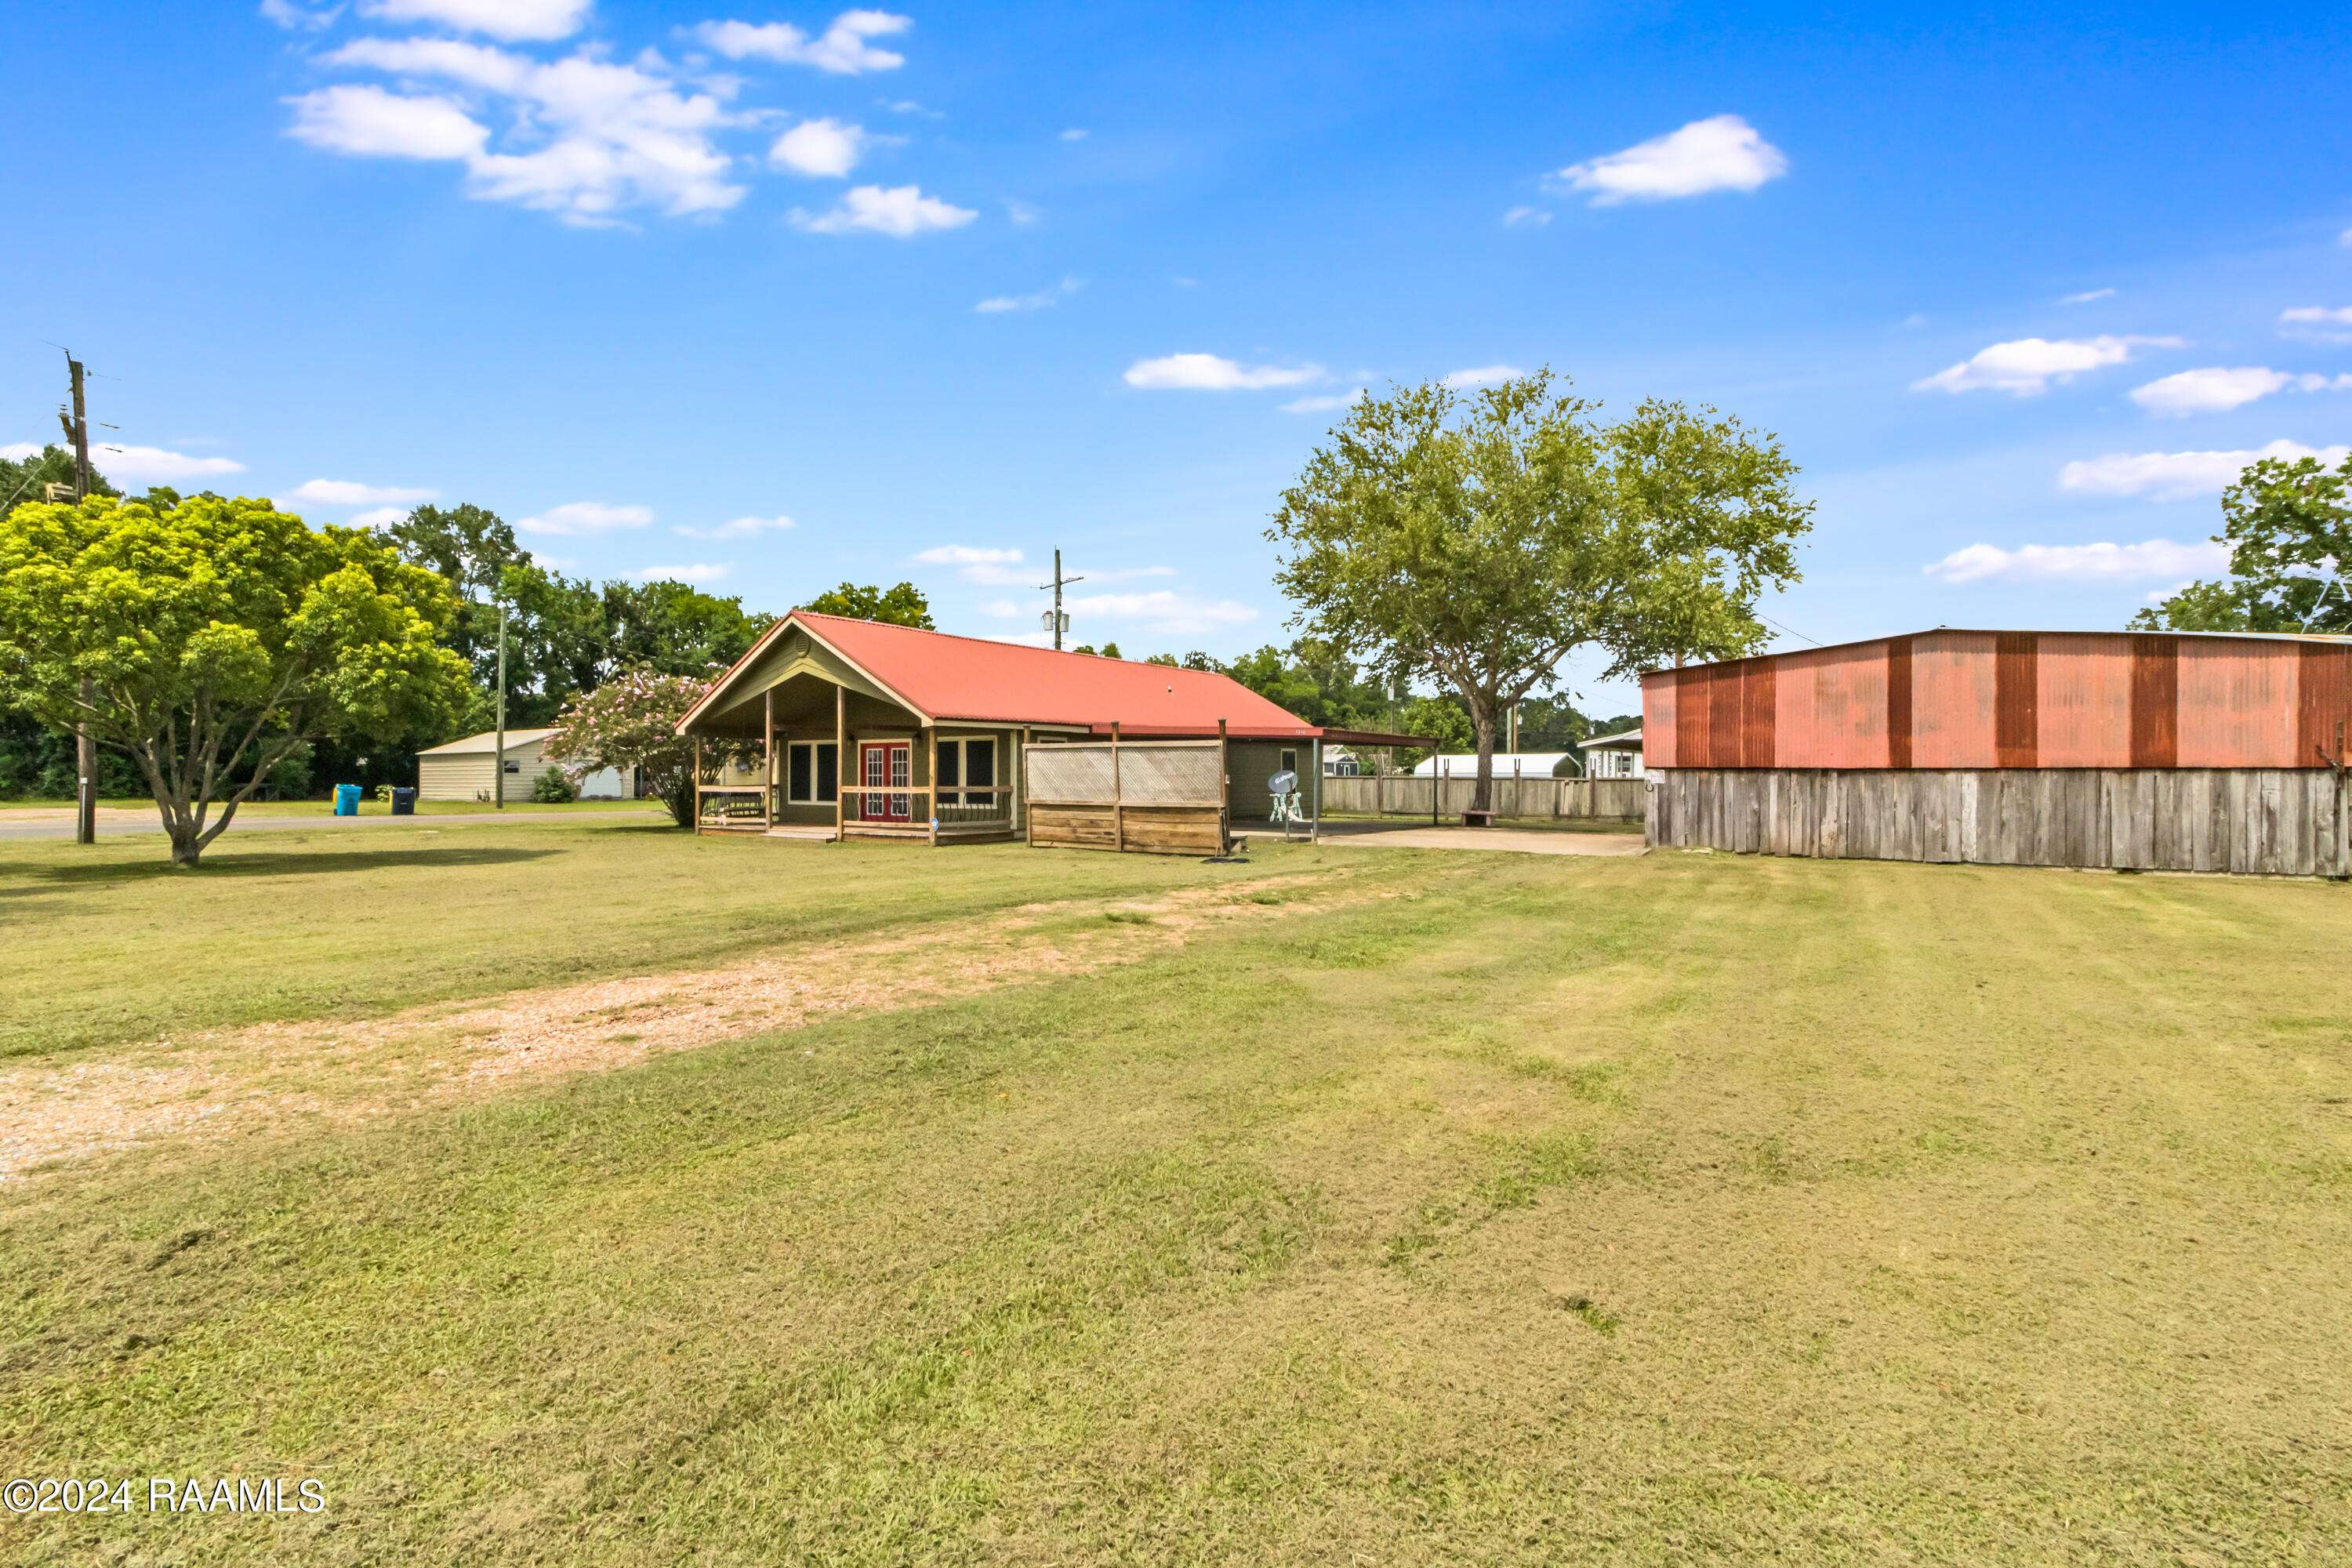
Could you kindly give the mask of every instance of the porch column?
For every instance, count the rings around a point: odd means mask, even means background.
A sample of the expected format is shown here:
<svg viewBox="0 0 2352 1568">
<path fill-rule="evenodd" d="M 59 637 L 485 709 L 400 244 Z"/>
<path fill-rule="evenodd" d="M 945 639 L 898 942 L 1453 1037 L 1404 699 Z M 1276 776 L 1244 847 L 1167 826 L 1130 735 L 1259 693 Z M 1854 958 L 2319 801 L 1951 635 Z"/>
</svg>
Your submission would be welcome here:
<svg viewBox="0 0 2352 1568">
<path fill-rule="evenodd" d="M 940 803 L 937 763 L 938 760 L 938 731 L 936 725 L 924 727 L 928 762 L 929 792 L 927 798 L 929 805 L 929 841 L 931 847 L 938 847 Z"/>
<path fill-rule="evenodd" d="M 774 754 L 775 738 L 773 706 L 773 687 L 763 693 L 763 722 L 764 730 L 762 812 L 764 827 L 772 829 L 775 825 L 773 805 L 777 777 Z"/>
<path fill-rule="evenodd" d="M 1008 816 L 1015 831 L 1026 838 L 1025 816 L 1026 804 L 1024 790 L 1025 759 L 1032 733 L 1026 725 L 1019 731 L 1010 784 L 1013 791 Z"/>
<path fill-rule="evenodd" d="M 696 734 L 694 745 L 694 764 L 691 796 L 692 803 L 693 830 L 698 836 L 702 830 L 702 815 L 699 805 L 702 794 L 703 741 L 701 735 Z"/>
<path fill-rule="evenodd" d="M 1312 812 L 1310 819 L 1310 843 L 1319 842 L 1320 798 L 1322 784 L 1322 736 L 1318 733 L 1312 742 Z"/>
<path fill-rule="evenodd" d="M 835 842 L 843 840 L 845 795 L 844 790 L 848 781 L 858 775 L 852 770 L 846 752 L 845 703 L 845 687 L 836 685 L 836 826 Z"/>
</svg>

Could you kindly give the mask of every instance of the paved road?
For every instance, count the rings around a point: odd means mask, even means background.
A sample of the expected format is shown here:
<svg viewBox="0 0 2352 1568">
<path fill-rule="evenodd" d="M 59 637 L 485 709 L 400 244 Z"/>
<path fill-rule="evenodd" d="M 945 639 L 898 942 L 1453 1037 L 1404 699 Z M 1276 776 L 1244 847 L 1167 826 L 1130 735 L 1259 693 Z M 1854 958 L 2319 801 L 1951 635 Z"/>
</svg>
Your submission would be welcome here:
<svg viewBox="0 0 2352 1568">
<path fill-rule="evenodd" d="M 292 816 L 240 813 L 227 832 L 239 835 L 248 830 L 297 829 L 351 831 L 382 827 L 395 828 L 482 823 L 526 824 L 610 820 L 633 821 L 665 815 L 657 808 L 647 811 L 473 813 L 440 814 L 395 817 L 383 808 L 353 817 L 336 817 L 330 815 Z M 17 811 L 0 810 L 0 840 L 71 838 L 74 830 L 71 808 Z M 161 835 L 163 831 L 158 811 L 101 806 L 97 815 L 97 831 L 100 839 L 142 834 Z"/>
</svg>

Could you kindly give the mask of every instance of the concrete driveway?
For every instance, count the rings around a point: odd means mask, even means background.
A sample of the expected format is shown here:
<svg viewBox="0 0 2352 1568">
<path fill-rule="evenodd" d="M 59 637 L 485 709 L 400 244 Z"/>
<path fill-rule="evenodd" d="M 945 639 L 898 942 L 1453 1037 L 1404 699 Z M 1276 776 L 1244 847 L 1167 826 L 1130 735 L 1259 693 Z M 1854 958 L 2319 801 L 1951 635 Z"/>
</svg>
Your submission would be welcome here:
<svg viewBox="0 0 2352 1568">
<path fill-rule="evenodd" d="M 1608 858 L 1642 855 L 1646 846 L 1640 832 L 1588 832 L 1539 828 L 1474 828 L 1400 822 L 1325 822 L 1320 832 L 1324 844 L 1413 848 L 1458 849 Z M 1279 831 L 1243 827 L 1241 834 L 1280 838 Z"/>
</svg>

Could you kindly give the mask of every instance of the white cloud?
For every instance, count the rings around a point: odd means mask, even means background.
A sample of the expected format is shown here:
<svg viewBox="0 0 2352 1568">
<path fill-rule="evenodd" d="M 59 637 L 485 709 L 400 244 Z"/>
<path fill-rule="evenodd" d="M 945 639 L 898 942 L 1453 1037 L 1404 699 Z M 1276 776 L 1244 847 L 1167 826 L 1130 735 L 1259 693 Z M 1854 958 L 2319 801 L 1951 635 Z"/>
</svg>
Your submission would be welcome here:
<svg viewBox="0 0 2352 1568">
<path fill-rule="evenodd" d="M 548 64 L 491 47 L 452 40 L 362 38 L 326 56 L 324 63 L 455 82 L 500 101 L 511 124 L 499 151 L 489 150 L 489 131 L 454 99 L 396 95 L 367 86 L 334 86 L 292 100 L 297 117 L 291 135 L 349 154 L 446 159 L 465 164 L 470 195 L 556 212 L 574 226 L 607 226 L 625 207 L 646 205 L 674 216 L 710 215 L 733 206 L 747 190 L 730 179 L 733 163 L 713 140 L 717 132 L 741 122 L 710 92 L 683 90 L 661 75 L 658 57 L 642 55 L 636 64 L 614 64 L 583 51 Z"/>
<path fill-rule="evenodd" d="M 427 160 L 464 160 L 479 156 L 488 139 L 488 130 L 471 119 L 463 104 L 446 98 L 402 96 L 372 86 L 337 85 L 289 99 L 296 115 L 288 134 L 311 145 L 347 155 L 401 157 Z"/>
<path fill-rule="evenodd" d="M 581 27 L 592 8 L 592 0 L 363 0 L 362 15 L 394 23 L 441 25 L 457 30 L 480 33 L 508 41 L 551 40 L 568 37 Z"/>
<path fill-rule="evenodd" d="M 341 4 L 321 7 L 304 5 L 295 0 L 260 0 L 258 10 L 263 18 L 289 30 L 318 30 L 331 25 L 342 9 Z"/>
<path fill-rule="evenodd" d="M 829 118 L 804 121 L 782 134 L 769 150 L 771 164 L 813 177 L 844 177 L 849 174 L 863 153 L 868 139 L 863 128 Z"/>
<path fill-rule="evenodd" d="M 980 613 L 994 618 L 1006 619 L 1017 617 L 1025 613 L 1022 607 L 1009 599 L 999 598 L 986 602 L 979 606 Z"/>
<path fill-rule="evenodd" d="M 981 585 L 1034 587 L 1034 570 L 1022 566 L 1023 553 L 1019 549 L 952 544 L 932 547 L 919 552 L 913 558 L 922 564 L 953 566 L 963 580 Z"/>
<path fill-rule="evenodd" d="M 975 210 L 958 207 L 941 200 L 923 195 L 916 184 L 888 188 L 866 185 L 851 188 L 835 208 L 814 216 L 795 208 L 790 216 L 794 225 L 812 233 L 836 234 L 865 231 L 902 238 L 963 226 L 978 216 Z"/>
<path fill-rule="evenodd" d="M 1358 386 L 1343 394 L 1317 395 L 1297 398 L 1279 405 L 1281 412 L 1298 414 L 1328 412 L 1348 407 L 1369 394 L 1367 387 Z"/>
<path fill-rule="evenodd" d="M 410 509 L 403 506 L 385 506 L 359 512 L 349 519 L 349 527 L 382 530 L 401 521 L 410 515 Z M 552 564 L 542 558 L 541 564 Z"/>
<path fill-rule="evenodd" d="M 2339 236 L 2338 244 L 2346 247 L 2352 247 L 2352 228 L 2347 228 Z"/>
<path fill-rule="evenodd" d="M 2315 457 L 2330 467 L 2342 462 L 2350 449 L 2341 445 L 2318 450 L 2290 440 L 2277 440 L 2257 449 L 2106 455 L 2064 464 L 2057 479 L 2061 489 L 2084 495 L 2144 496 L 2159 500 L 2217 493 L 2237 479 L 2243 468 L 2258 459 Z"/>
<path fill-rule="evenodd" d="M 722 563 L 692 563 L 646 566 L 626 574 L 633 580 L 644 583 L 672 581 L 690 584 L 700 584 L 717 582 L 729 574 L 731 566 Z"/>
<path fill-rule="evenodd" d="M 420 502 L 432 500 L 438 492 L 429 488 L 375 486 L 355 481 L 318 479 L 305 481 L 291 492 L 294 499 L 315 503 L 332 505 L 375 505 Z"/>
<path fill-rule="evenodd" d="M 757 59 L 809 66 L 834 74 L 853 74 L 897 68 L 904 64 L 903 55 L 872 46 L 870 39 L 895 36 L 912 27 L 910 17 L 871 9 L 853 9 L 837 15 L 824 34 L 813 38 L 797 27 L 779 21 L 756 25 L 735 20 L 705 22 L 690 31 L 702 42 L 729 59 Z"/>
<path fill-rule="evenodd" d="M 1559 171 L 1558 177 L 1570 190 L 1589 195 L 1593 205 L 1681 198 L 1724 190 L 1751 191 L 1788 173 L 1789 160 L 1738 115 L 1723 114 L 1692 122 L 1666 135 Z"/>
<path fill-rule="evenodd" d="M 2090 303 L 2113 297 L 2116 294 L 2116 289 L 2111 287 L 2105 287 L 2063 296 L 2057 302 L 2063 305 L 2075 305 Z"/>
<path fill-rule="evenodd" d="M 194 456 L 148 446 L 103 444 L 94 446 L 90 460 L 98 472 L 111 482 L 173 485 L 191 480 L 208 479 L 245 471 L 244 464 L 226 458 Z"/>
<path fill-rule="evenodd" d="M 2084 340 L 2047 340 L 2036 337 L 1992 344 L 1966 360 L 1913 384 L 1913 390 L 1941 390 L 1955 394 L 1991 388 L 2024 397 L 2046 392 L 2052 381 L 2064 383 L 2080 373 L 2127 362 L 2138 347 L 2184 347 L 2183 340 L 2174 337 L 2103 335 Z"/>
<path fill-rule="evenodd" d="M 671 531 L 684 537 L 704 540 L 740 539 L 791 530 L 797 525 L 790 516 L 780 514 L 771 517 L 750 515 L 738 517 L 711 527 L 704 528 L 683 525 L 675 525 Z"/>
<path fill-rule="evenodd" d="M 544 512 L 519 520 L 515 525 L 519 531 L 542 535 L 570 537 L 590 536 L 623 529 L 645 527 L 654 520 L 652 509 L 639 505 L 613 505 L 593 501 L 581 501 L 554 506 Z"/>
<path fill-rule="evenodd" d="M 2331 377 L 2315 374 L 2291 374 L 2261 367 L 2209 367 L 2179 373 L 2134 388 L 2129 396 L 2154 415 L 2177 416 L 2231 409 L 2282 391 L 2322 392 L 2352 389 L 2352 374 Z"/>
<path fill-rule="evenodd" d="M 1074 277 L 1066 277 L 1054 287 L 1022 295 L 989 297 L 977 302 L 973 308 L 976 313 L 1001 313 L 1031 311 L 1046 308 L 1076 292 L 1084 286 L 1084 280 Z"/>
<path fill-rule="evenodd" d="M 1443 377 L 1444 384 L 1451 388 L 1463 389 L 1496 384 L 1524 376 L 1527 373 L 1518 366 L 1499 363 L 1453 371 Z"/>
<path fill-rule="evenodd" d="M 244 471 L 245 465 L 228 458 L 198 457 L 152 447 L 100 443 L 92 448 L 92 465 L 100 476 L 114 483 L 174 484 L 189 480 L 210 479 Z M 19 461 L 38 456 L 44 447 L 35 443 L 0 444 L 0 459 Z"/>
<path fill-rule="evenodd" d="M 1549 225 L 1555 215 L 1546 210 L 1525 205 L 1507 208 L 1501 220 L 1506 226 L 1539 226 Z"/>
<path fill-rule="evenodd" d="M 1021 563 L 1024 558 L 1023 552 L 1016 548 L 980 547 L 958 544 L 930 547 L 917 553 L 914 559 L 920 563 L 953 565 L 1007 564 Z"/>
<path fill-rule="evenodd" d="M 1014 198 L 1004 203 L 1008 221 L 1017 226 L 1026 226 L 1035 224 L 1041 216 L 1041 210 L 1032 204 Z"/>
<path fill-rule="evenodd" d="M 1270 365 L 1245 366 L 1224 357 L 1194 352 L 1137 361 L 1123 374 L 1126 384 L 1139 388 L 1222 391 L 1252 390 L 1303 384 L 1324 379 L 1326 373 L 1320 366 L 1311 364 L 1291 367 Z"/>
<path fill-rule="evenodd" d="M 1072 127 L 1060 132 L 1058 139 L 1066 142 L 1075 142 L 1083 141 L 1088 138 L 1090 132 L 1085 127 Z"/>
<path fill-rule="evenodd" d="M 2210 542 L 2182 543 L 2158 539 L 2130 544 L 2102 542 L 2079 545 L 2025 545 L 2011 550 L 1986 543 L 1972 544 L 1923 568 L 1926 574 L 1957 584 L 1995 580 L 2101 582 L 2181 579 L 2226 569 L 2231 557 L 2229 547 Z"/>
<path fill-rule="evenodd" d="M 1201 633 L 1254 621 L 1259 613 L 1254 608 L 1232 600 L 1208 600 L 1171 589 L 1139 593 L 1095 594 L 1066 597 L 1066 610 L 1076 618 L 1083 616 L 1112 621 L 1138 623 L 1143 630 L 1171 636 Z"/>
<path fill-rule="evenodd" d="M 2278 331 L 2284 336 L 2335 342 L 2352 342 L 2352 308 L 2299 307 L 2283 310 L 2278 320 Z"/>
</svg>

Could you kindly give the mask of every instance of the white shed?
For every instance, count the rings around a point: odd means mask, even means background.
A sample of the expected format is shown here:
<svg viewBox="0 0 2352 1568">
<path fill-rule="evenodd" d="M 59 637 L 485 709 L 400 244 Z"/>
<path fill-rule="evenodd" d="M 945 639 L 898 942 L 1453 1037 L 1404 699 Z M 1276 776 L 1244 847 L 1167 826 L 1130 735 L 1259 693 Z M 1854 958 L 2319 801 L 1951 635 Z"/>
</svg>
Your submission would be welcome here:
<svg viewBox="0 0 2352 1568">
<path fill-rule="evenodd" d="M 418 753 L 418 788 L 421 800 L 488 801 L 494 797 L 497 731 L 486 731 L 422 751 Z M 543 754 L 543 744 L 551 731 L 543 727 L 507 730 L 504 758 L 505 798 L 509 802 L 530 801 L 534 780 L 557 760 Z M 579 795 L 584 799 L 633 798 L 636 793 L 634 772 L 607 768 L 588 774 L 579 782 Z"/>
<path fill-rule="evenodd" d="M 1587 775 L 1597 778 L 1641 778 L 1644 776 L 1642 729 L 1637 729 L 1589 739 L 1578 743 L 1584 753 Z"/>
<path fill-rule="evenodd" d="M 1580 775 L 1579 759 L 1574 752 L 1515 753 L 1498 751 L 1493 754 L 1493 775 L 1500 779 L 1516 775 L 1527 778 L 1572 778 Z M 1475 778 L 1478 770 L 1475 753 L 1451 753 L 1423 759 L 1413 770 L 1413 776 L 1428 777 L 1440 773 L 1450 778 Z"/>
</svg>

